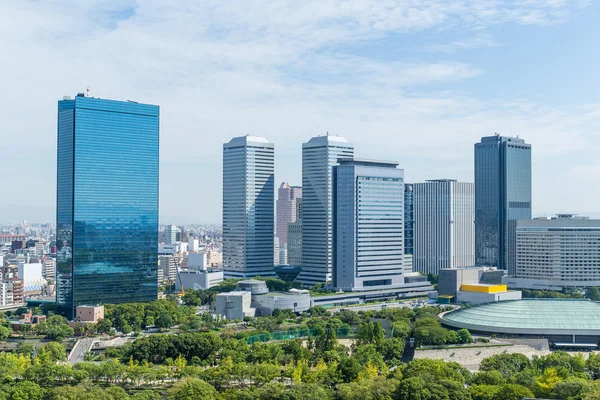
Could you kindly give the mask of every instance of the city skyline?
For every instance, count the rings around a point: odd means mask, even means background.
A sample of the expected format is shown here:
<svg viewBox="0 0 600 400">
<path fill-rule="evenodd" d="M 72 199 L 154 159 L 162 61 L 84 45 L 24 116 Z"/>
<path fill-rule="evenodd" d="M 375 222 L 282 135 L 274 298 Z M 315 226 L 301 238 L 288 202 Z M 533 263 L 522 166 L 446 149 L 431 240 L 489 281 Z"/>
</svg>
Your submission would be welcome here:
<svg viewBox="0 0 600 400">
<path fill-rule="evenodd" d="M 175 0 L 167 10 L 158 4 L 63 2 L 8 2 L 3 8 L 0 31 L 7 36 L 19 30 L 21 40 L 7 42 L 0 52 L 3 61 L 0 70 L 9 78 L 0 85 L 10 95 L 0 99 L 4 125 L 2 136 L 6 186 L 14 189 L 0 200 L 0 222 L 53 221 L 55 202 L 55 100 L 89 88 L 92 96 L 159 104 L 161 108 L 161 223 L 220 222 L 220 144 L 231 137 L 248 133 L 265 137 L 277 146 L 276 181 L 300 185 L 301 143 L 326 131 L 345 137 L 362 150 L 356 155 L 397 160 L 406 173 L 406 182 L 420 182 L 441 177 L 472 181 L 472 144 L 480 137 L 495 134 L 524 137 L 535 146 L 533 200 L 534 214 L 564 212 L 590 213 L 597 210 L 593 200 L 600 195 L 596 182 L 600 173 L 593 149 L 600 147 L 598 101 L 594 90 L 600 78 L 594 70 L 598 56 L 592 41 L 580 40 L 597 34 L 595 20 L 600 4 L 588 2 L 529 2 L 519 5 L 485 1 L 473 3 L 383 6 L 375 3 L 366 11 L 358 1 L 344 5 L 315 3 L 266 5 L 259 14 L 252 5 L 220 6 L 197 3 L 185 8 Z M 208 196 L 193 183 L 199 174 L 214 193 Z M 559 179 L 563 189 L 556 193 L 552 184 Z M 181 202 L 180 198 L 199 198 L 199 202 Z"/>
</svg>

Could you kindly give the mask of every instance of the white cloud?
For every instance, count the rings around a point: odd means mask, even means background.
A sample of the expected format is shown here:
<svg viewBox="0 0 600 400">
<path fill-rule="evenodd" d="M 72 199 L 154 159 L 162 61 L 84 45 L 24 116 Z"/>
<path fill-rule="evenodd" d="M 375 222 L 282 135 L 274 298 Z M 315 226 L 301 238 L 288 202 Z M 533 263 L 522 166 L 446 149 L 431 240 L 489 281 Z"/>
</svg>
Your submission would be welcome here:
<svg viewBox="0 0 600 400">
<path fill-rule="evenodd" d="M 220 211 L 220 164 L 222 143 L 239 134 L 252 133 L 266 136 L 277 145 L 277 180 L 299 181 L 301 141 L 327 130 L 345 135 L 356 144 L 359 155 L 397 159 L 406 166 L 408 175 L 422 180 L 449 170 L 462 179 L 470 179 L 472 145 L 480 136 L 495 132 L 520 134 L 535 145 L 535 155 L 553 157 L 580 151 L 600 142 L 597 136 L 586 135 L 591 126 L 598 126 L 598 105 L 560 110 L 523 101 L 505 104 L 480 100 L 472 94 L 439 88 L 486 74 L 476 66 L 443 58 L 431 61 L 405 60 L 397 56 L 361 54 L 352 51 L 353 46 L 368 47 L 397 35 L 413 35 L 424 30 L 461 31 L 464 38 L 439 45 L 448 57 L 454 50 L 495 45 L 495 39 L 483 32 L 489 26 L 504 23 L 545 25 L 562 21 L 583 2 L 553 1 L 504 2 L 495 0 L 419 1 L 364 0 L 274 1 L 84 1 L 46 0 L 42 2 L 0 0 L 0 35 L 11 40 L 0 41 L 0 92 L 11 94 L 0 99 L 1 139 L 13 173 L 8 173 L 8 186 L 21 184 L 20 170 L 39 196 L 17 190 L 10 203 L 32 208 L 54 202 L 56 100 L 91 86 L 92 95 L 106 98 L 129 99 L 161 104 L 161 214 L 217 222 Z"/>
</svg>

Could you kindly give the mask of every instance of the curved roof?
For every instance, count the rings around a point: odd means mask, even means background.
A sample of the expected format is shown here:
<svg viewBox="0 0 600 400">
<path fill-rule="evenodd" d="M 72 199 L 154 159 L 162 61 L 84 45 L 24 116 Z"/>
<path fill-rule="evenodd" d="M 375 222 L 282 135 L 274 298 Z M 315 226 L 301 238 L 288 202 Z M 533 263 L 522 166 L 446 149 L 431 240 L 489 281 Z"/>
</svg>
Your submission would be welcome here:
<svg viewBox="0 0 600 400">
<path fill-rule="evenodd" d="M 461 309 L 440 314 L 441 322 L 446 325 L 458 328 L 466 328 L 474 331 L 500 333 L 525 334 L 579 335 L 589 335 L 600 336 L 600 303 L 587 300 L 561 299 L 528 299 L 522 300 L 491 303 Z"/>
</svg>

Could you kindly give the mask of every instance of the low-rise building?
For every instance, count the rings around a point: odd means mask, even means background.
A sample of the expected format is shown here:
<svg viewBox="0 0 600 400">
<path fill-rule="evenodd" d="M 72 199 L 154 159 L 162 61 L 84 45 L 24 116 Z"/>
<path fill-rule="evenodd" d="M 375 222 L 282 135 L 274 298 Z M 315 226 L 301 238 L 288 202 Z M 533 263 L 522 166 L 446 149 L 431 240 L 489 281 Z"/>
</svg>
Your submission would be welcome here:
<svg viewBox="0 0 600 400">
<path fill-rule="evenodd" d="M 84 322 L 97 323 L 100 319 L 104 319 L 104 306 L 76 306 L 76 322 Z"/>
<path fill-rule="evenodd" d="M 474 305 L 499 301 L 516 300 L 522 300 L 522 291 L 507 290 L 507 286 L 502 284 L 463 284 L 457 294 L 456 303 L 468 303 Z"/>
<path fill-rule="evenodd" d="M 205 290 L 215 286 L 223 281 L 223 271 L 219 269 L 208 269 L 204 270 L 194 270 L 180 271 L 177 275 L 175 283 L 176 287 L 176 291 L 181 292 L 181 291 L 190 289 L 195 290 Z"/>
<path fill-rule="evenodd" d="M 538 218 L 531 220 L 518 220 L 516 230 L 516 275 L 504 277 L 504 281 L 509 287 L 518 288 L 561 290 L 565 288 L 577 288 L 596 287 L 600 286 L 600 219 L 588 219 L 569 214 L 562 214 L 552 218 Z"/>
<path fill-rule="evenodd" d="M 230 320 L 237 319 L 243 320 L 246 317 L 254 317 L 255 313 L 255 309 L 251 307 L 251 292 L 247 291 L 235 291 L 217 294 L 216 299 L 216 306 L 215 313 L 221 315 Z"/>
</svg>

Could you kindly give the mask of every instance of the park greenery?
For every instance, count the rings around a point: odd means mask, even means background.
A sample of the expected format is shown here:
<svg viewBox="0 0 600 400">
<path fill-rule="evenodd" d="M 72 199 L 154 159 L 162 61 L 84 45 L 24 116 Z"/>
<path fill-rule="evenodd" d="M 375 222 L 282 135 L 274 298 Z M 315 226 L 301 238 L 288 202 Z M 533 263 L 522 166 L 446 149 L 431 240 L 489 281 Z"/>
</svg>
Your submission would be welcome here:
<svg viewBox="0 0 600 400">
<path fill-rule="evenodd" d="M 350 308 L 333 313 L 322 307 L 314 307 L 299 315 L 289 310 L 276 310 L 273 315 L 236 321 L 226 321 L 205 311 L 203 307 L 212 303 L 217 292 L 235 290 L 236 280 L 226 280 L 219 287 L 204 291 L 188 291 L 179 299 L 173 296 L 156 302 L 106 305 L 105 318 L 96 324 L 84 324 L 71 328 L 63 317 L 54 315 L 28 332 L 11 332 L 9 319 L 0 313 L 0 340 L 18 344 L 12 351 L 0 352 L 0 400 L 88 400 L 214 399 L 219 400 L 313 400 L 506 400 L 529 398 L 588 400 L 600 398 L 600 355 L 591 354 L 587 357 L 559 352 L 531 359 L 523 355 L 503 353 L 484 359 L 479 372 L 471 373 L 457 363 L 430 359 L 411 359 L 410 338 L 417 347 L 440 346 L 460 346 L 475 341 L 468 330 L 444 329 L 436 316 L 447 307 L 392 308 L 355 312 Z M 133 339 L 121 347 L 88 353 L 84 361 L 72 365 L 66 362 L 73 336 L 118 335 L 133 335 Z M 275 278 L 266 281 L 271 290 L 288 290 L 290 286 Z M 283 332 L 296 339 L 274 341 Z"/>
</svg>

